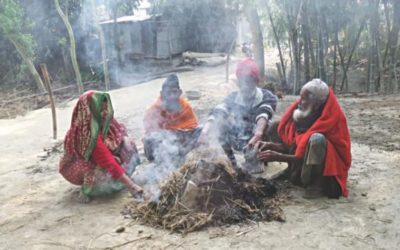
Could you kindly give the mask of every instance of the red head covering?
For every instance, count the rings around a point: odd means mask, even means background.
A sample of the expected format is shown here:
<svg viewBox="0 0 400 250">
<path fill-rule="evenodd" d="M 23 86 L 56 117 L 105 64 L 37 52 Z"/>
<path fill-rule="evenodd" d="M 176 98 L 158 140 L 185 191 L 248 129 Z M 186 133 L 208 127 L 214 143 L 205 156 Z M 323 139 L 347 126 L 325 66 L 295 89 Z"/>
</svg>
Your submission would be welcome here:
<svg viewBox="0 0 400 250">
<path fill-rule="evenodd" d="M 249 76 L 253 77 L 256 81 L 256 83 L 259 83 L 260 81 L 260 73 L 258 65 L 251 59 L 248 58 L 240 62 L 239 63 L 237 66 L 236 73 L 236 77 L 238 78 L 242 76 Z"/>
</svg>

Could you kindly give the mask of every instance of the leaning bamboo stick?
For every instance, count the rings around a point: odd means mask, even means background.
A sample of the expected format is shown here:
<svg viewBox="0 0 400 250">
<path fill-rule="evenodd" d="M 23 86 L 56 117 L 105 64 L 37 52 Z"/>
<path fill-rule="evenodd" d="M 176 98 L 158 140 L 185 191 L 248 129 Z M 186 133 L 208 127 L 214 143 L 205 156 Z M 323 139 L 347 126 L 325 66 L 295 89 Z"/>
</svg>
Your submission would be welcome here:
<svg viewBox="0 0 400 250">
<path fill-rule="evenodd" d="M 47 68 L 45 64 L 41 64 L 40 67 L 41 67 L 42 75 L 44 80 L 44 84 L 47 91 L 49 95 L 50 102 L 52 114 L 53 133 L 53 139 L 57 139 L 57 127 L 56 114 L 55 103 L 52 90 L 51 87 L 49 74 Z"/>
</svg>

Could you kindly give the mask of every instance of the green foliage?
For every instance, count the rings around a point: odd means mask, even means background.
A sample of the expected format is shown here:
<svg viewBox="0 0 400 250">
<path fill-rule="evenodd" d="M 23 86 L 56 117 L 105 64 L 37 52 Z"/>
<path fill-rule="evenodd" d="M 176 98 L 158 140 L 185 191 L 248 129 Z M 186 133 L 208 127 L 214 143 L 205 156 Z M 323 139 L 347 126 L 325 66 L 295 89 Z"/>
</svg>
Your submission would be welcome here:
<svg viewBox="0 0 400 250">
<path fill-rule="evenodd" d="M 32 36 L 26 31 L 31 29 L 33 25 L 28 23 L 28 20 L 25 19 L 23 10 L 17 2 L 13 0 L 0 0 L 0 33 L 4 34 L 4 36 L 11 40 L 12 43 L 17 44 L 25 55 L 33 59 L 34 55 L 35 44 Z"/>
<path fill-rule="evenodd" d="M 133 14 L 133 10 L 137 8 L 139 4 L 140 0 L 106 0 L 105 3 L 106 5 L 111 11 L 110 15 L 113 17 L 118 17 L 127 15 L 131 15 Z"/>
</svg>

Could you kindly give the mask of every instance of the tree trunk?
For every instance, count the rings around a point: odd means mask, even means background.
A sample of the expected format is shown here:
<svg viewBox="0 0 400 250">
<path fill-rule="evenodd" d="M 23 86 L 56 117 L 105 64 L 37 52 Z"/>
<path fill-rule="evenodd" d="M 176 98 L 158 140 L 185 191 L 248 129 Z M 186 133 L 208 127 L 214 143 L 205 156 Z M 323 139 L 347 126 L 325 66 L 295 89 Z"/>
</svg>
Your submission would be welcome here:
<svg viewBox="0 0 400 250">
<path fill-rule="evenodd" d="M 294 66 L 294 72 L 293 77 L 294 75 L 293 88 L 293 94 L 296 94 L 297 90 L 299 86 L 300 78 L 300 59 L 299 48 L 298 33 L 297 28 L 303 1 L 300 2 L 299 6 L 289 6 L 294 3 L 292 1 L 288 4 L 285 0 L 285 9 L 288 22 L 289 30 L 289 39 L 292 45 L 292 51 Z M 293 7 L 298 7 L 296 12 Z"/>
<path fill-rule="evenodd" d="M 297 88 L 299 87 L 300 77 L 300 64 L 299 49 L 298 34 L 296 29 L 295 29 L 291 31 L 291 36 L 293 57 L 294 63 L 294 85 L 293 94 L 296 94 Z"/>
<path fill-rule="evenodd" d="M 252 40 L 254 47 L 254 55 L 255 61 L 259 67 L 260 71 L 261 78 L 264 79 L 265 75 L 264 49 L 263 41 L 262 28 L 261 30 L 260 19 L 257 10 L 255 7 L 249 7 L 246 11 L 248 21 L 249 21 L 252 36 Z"/>
<path fill-rule="evenodd" d="M 386 43 L 384 55 L 382 61 L 382 66 L 384 69 L 386 64 L 387 58 L 387 57 L 389 49 L 389 45 L 391 30 L 391 25 L 390 21 L 389 12 L 387 4 L 387 0 L 383 0 L 385 17 L 387 29 L 387 43 Z M 381 85 L 381 91 L 385 92 L 385 88 L 384 85 Z"/>
<path fill-rule="evenodd" d="M 79 92 L 81 95 L 84 91 L 78 64 L 77 60 L 75 44 L 75 40 L 73 31 L 68 19 L 68 18 L 63 12 L 60 7 L 59 0 L 54 0 L 55 5 L 58 13 L 62 19 L 67 30 L 69 36 L 70 42 L 70 51 L 72 63 L 75 74 Z"/>
<path fill-rule="evenodd" d="M 277 33 L 275 25 L 273 20 L 272 17 L 271 11 L 267 0 L 264 0 L 264 2 L 268 15 L 270 21 L 274 36 L 277 46 L 279 54 L 280 62 L 280 67 L 282 71 L 282 78 L 281 85 L 282 89 L 285 89 L 287 84 L 286 71 L 285 65 L 280 43 L 280 39 Z"/>
<path fill-rule="evenodd" d="M 333 69 L 333 75 L 332 84 L 332 88 L 335 92 L 336 83 L 337 79 L 337 50 L 336 43 L 335 41 L 334 48 Z"/>
<path fill-rule="evenodd" d="M 367 89 L 368 93 L 372 93 L 373 88 L 374 84 L 374 73 L 375 65 L 374 67 L 373 57 L 372 46 L 370 45 L 369 53 L 368 58 L 367 76 L 367 82 L 368 84 Z M 372 41 L 371 35 L 369 36 L 370 40 L 369 42 L 371 43 L 371 39 Z"/>
<path fill-rule="evenodd" d="M 317 67 L 316 59 L 314 51 L 314 47 L 312 42 L 312 38 L 310 30 L 308 28 L 307 33 L 307 41 L 309 49 L 311 62 L 310 68 L 310 72 L 312 77 L 310 78 L 315 78 L 316 74 L 315 70 Z"/>
<path fill-rule="evenodd" d="M 319 2 L 317 1 L 315 8 L 317 18 L 318 46 L 318 77 L 322 80 L 326 82 L 325 61 L 324 49 L 324 45 L 322 33 L 322 28 L 321 26 L 323 21 L 321 16 L 320 11 Z"/>
<path fill-rule="evenodd" d="M 383 74 L 383 70 L 382 63 L 380 59 L 380 45 L 379 22 L 379 0 L 371 0 L 370 4 L 371 4 L 372 15 L 371 16 L 371 33 L 372 37 L 371 41 L 373 45 L 372 50 L 372 60 L 374 68 L 373 67 L 374 71 L 372 73 L 373 79 L 372 83 L 373 85 L 369 88 L 370 93 L 377 91 L 380 84 L 381 75 Z"/>
<path fill-rule="evenodd" d="M 104 33 L 99 23 L 99 19 L 98 18 L 96 9 L 95 0 L 91 0 L 91 5 L 92 9 L 95 19 L 95 26 L 99 34 L 100 46 L 101 46 L 102 60 L 104 76 L 105 86 L 105 90 L 108 91 L 110 90 L 110 82 L 108 66 L 107 58 L 107 54 L 105 42 Z"/>
<path fill-rule="evenodd" d="M 15 47 L 19 53 L 23 60 L 26 65 L 27 65 L 28 69 L 32 75 L 37 87 L 40 92 L 45 92 L 45 87 L 43 82 L 33 63 L 32 59 L 24 53 L 24 50 L 20 44 L 10 36 L 7 36 L 8 38 Z"/>
<path fill-rule="evenodd" d="M 117 1 L 115 1 L 114 4 L 112 13 L 113 23 L 113 31 L 112 29 L 113 34 L 114 42 L 113 40 L 115 53 L 116 53 L 117 61 L 113 63 L 113 66 L 114 80 L 118 85 L 119 83 L 119 71 L 122 65 L 122 61 L 119 34 L 119 26 L 117 22 Z M 112 60 L 115 61 L 115 60 L 116 59 Z"/>
<path fill-rule="evenodd" d="M 338 37 L 334 39 L 337 39 L 337 45 L 336 43 L 337 52 L 339 57 L 340 63 L 340 67 L 342 71 L 342 74 L 344 74 L 346 65 L 345 62 L 344 56 L 341 47 L 340 49 L 340 44 L 338 36 L 336 36 Z M 347 80 L 347 76 L 345 80 L 346 82 Z"/>
<path fill-rule="evenodd" d="M 346 79 L 347 79 L 347 73 L 349 68 L 351 64 L 351 60 L 358 43 L 361 33 L 364 28 L 367 18 L 365 17 L 362 22 L 359 29 L 355 40 L 352 46 L 351 52 L 350 53 L 349 58 L 345 67 L 343 74 L 341 86 L 340 91 L 343 91 L 344 84 Z M 346 87 L 346 91 L 348 90 Z"/>
<path fill-rule="evenodd" d="M 310 69 L 310 49 L 308 41 L 309 41 L 308 37 L 306 36 L 309 34 L 308 29 L 309 31 L 309 26 L 307 9 L 307 5 L 303 5 L 302 25 L 302 36 L 304 47 L 304 76 L 305 82 L 307 82 L 311 80 Z"/>
<path fill-rule="evenodd" d="M 400 27 L 400 1 L 396 0 L 394 0 L 393 3 L 393 24 L 392 29 L 390 33 L 389 47 L 390 53 L 390 66 L 393 74 L 391 84 L 394 93 L 397 93 L 399 90 L 399 83 L 397 75 L 396 67 L 397 57 L 397 53 L 398 39 Z"/>
<path fill-rule="evenodd" d="M 62 46 L 60 49 L 63 63 L 63 69 L 65 77 L 68 83 L 73 81 L 74 77 L 73 76 L 74 74 L 73 69 L 71 64 L 71 60 L 69 54 L 69 49 L 66 49 L 68 48 Z"/>
<path fill-rule="evenodd" d="M 374 9 L 374 3 L 373 5 L 374 0 L 369 0 L 370 17 L 369 18 L 369 48 L 368 75 L 367 80 L 368 78 L 368 91 L 369 93 L 373 93 L 375 88 L 375 83 L 376 63 L 376 59 L 375 55 L 377 54 L 375 42 L 375 29 L 376 23 Z"/>
<path fill-rule="evenodd" d="M 290 38 L 290 36 L 288 40 L 289 52 L 289 59 L 290 71 L 287 77 L 288 77 L 288 81 L 289 83 L 293 83 L 294 81 L 294 73 L 295 69 L 294 68 L 293 51 L 292 43 Z M 294 86 L 290 86 L 293 88 L 294 90 Z"/>
<path fill-rule="evenodd" d="M 336 20 L 334 20 L 334 49 L 333 68 L 333 80 L 332 87 L 333 91 L 335 91 L 337 80 L 337 48 L 339 43 L 338 38 L 338 25 Z M 339 0 L 336 0 L 336 9 L 339 9 Z"/>
<path fill-rule="evenodd" d="M 324 58 L 324 45 L 322 35 L 322 31 L 320 25 L 318 25 L 318 75 L 321 80 L 326 81 L 326 76 Z"/>
<path fill-rule="evenodd" d="M 307 33 L 306 32 L 302 32 L 303 37 L 304 49 L 304 76 L 305 82 L 307 82 L 311 80 L 310 62 L 310 51 L 307 35 L 306 35 Z"/>
</svg>

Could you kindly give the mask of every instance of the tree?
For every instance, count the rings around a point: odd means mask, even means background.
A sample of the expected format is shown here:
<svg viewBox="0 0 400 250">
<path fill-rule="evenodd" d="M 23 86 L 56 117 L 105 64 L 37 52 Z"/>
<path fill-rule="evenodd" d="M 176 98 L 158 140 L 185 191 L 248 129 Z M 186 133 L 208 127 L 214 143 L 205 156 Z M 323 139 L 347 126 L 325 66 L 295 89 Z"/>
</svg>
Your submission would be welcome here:
<svg viewBox="0 0 400 250">
<path fill-rule="evenodd" d="M 393 0 L 393 25 L 389 35 L 388 45 L 390 53 L 390 70 L 392 73 L 392 77 L 391 86 L 394 92 L 395 93 L 396 93 L 400 90 L 399 82 L 397 74 L 397 52 L 398 40 L 400 28 L 400 1 L 396 0 Z"/>
<path fill-rule="evenodd" d="M 370 45 L 369 54 L 369 58 L 368 65 L 369 63 L 368 72 L 368 92 L 371 93 L 375 92 L 380 83 L 380 73 L 382 70 L 380 59 L 380 49 L 379 42 L 380 44 L 379 25 L 379 0 L 369 0 L 369 47 Z"/>
<path fill-rule="evenodd" d="M 260 23 L 260 18 L 259 16 L 256 8 L 250 4 L 249 3 L 249 7 L 245 9 L 246 16 L 250 25 L 252 36 L 252 38 L 254 54 L 255 61 L 259 67 L 261 76 L 263 80 L 265 76 L 264 48 L 263 41 L 263 36 Z"/>
<path fill-rule="evenodd" d="M 120 27 L 117 23 L 117 18 L 123 15 L 133 14 L 133 9 L 136 9 L 138 4 L 139 0 L 109 0 L 105 2 L 110 10 L 110 14 L 112 18 L 113 22 L 113 35 L 114 39 L 113 43 L 114 47 L 117 57 L 117 61 L 112 63 L 113 67 L 114 77 L 114 81 L 118 83 L 119 81 L 119 71 L 123 64 L 123 59 L 121 55 L 120 32 Z"/>
<path fill-rule="evenodd" d="M 79 93 L 82 94 L 84 90 L 83 86 L 80 72 L 76 54 L 76 45 L 75 41 L 74 32 L 73 31 L 67 15 L 65 15 L 60 6 L 59 0 L 54 0 L 54 3 L 57 11 L 60 16 L 61 17 L 68 32 L 70 44 L 70 54 L 73 67 L 78 87 Z"/>
<path fill-rule="evenodd" d="M 2 34 L 12 43 L 27 66 L 29 70 L 33 77 L 37 87 L 41 92 L 45 91 L 44 85 L 33 63 L 35 54 L 34 53 L 34 43 L 33 39 L 31 35 L 26 33 L 23 28 L 24 23 L 23 10 L 16 1 L 10 0 L 0 0 L 0 34 Z"/>
<path fill-rule="evenodd" d="M 278 35 L 276 27 L 273 20 L 271 10 L 267 0 L 264 0 L 263 3 L 268 15 L 268 18 L 270 22 L 274 37 L 277 47 L 279 53 L 280 65 L 280 66 L 282 70 L 282 77 L 281 88 L 283 89 L 285 88 L 287 83 L 286 72 L 286 67 L 285 67 L 283 54 L 282 52 L 280 39 Z"/>
<path fill-rule="evenodd" d="M 315 9 L 315 14 L 317 18 L 317 25 L 316 25 L 318 36 L 318 64 L 318 77 L 324 81 L 327 81 L 326 76 L 325 61 L 325 57 L 324 48 L 325 46 L 323 38 L 322 29 L 323 18 L 321 15 L 321 11 L 320 2 L 316 1 L 314 5 Z"/>
<path fill-rule="evenodd" d="M 359 28 L 355 39 L 351 48 L 350 54 L 346 65 L 344 69 L 340 90 L 343 91 L 345 82 L 347 78 L 347 73 L 350 67 L 352 60 L 352 58 L 357 47 L 361 34 L 364 29 L 367 19 L 367 17 L 364 17 Z M 347 89 L 346 90 L 347 92 Z"/>
<path fill-rule="evenodd" d="M 284 8 L 287 20 L 288 25 L 287 30 L 288 28 L 289 37 L 291 45 L 292 63 L 292 69 L 294 70 L 293 93 L 294 95 L 298 89 L 300 81 L 300 58 L 299 35 L 298 31 L 299 27 L 300 16 L 303 3 L 303 0 L 299 1 L 289 1 L 285 0 L 282 4 L 283 9 Z"/>
<path fill-rule="evenodd" d="M 101 44 L 102 61 L 104 76 L 105 88 L 107 92 L 110 88 L 110 82 L 109 75 L 107 58 L 107 54 L 105 42 L 104 35 L 102 28 L 100 26 L 99 21 L 97 15 L 96 9 L 95 0 L 90 0 L 91 6 L 95 20 L 95 26 L 99 34 L 100 46 Z"/>
</svg>

